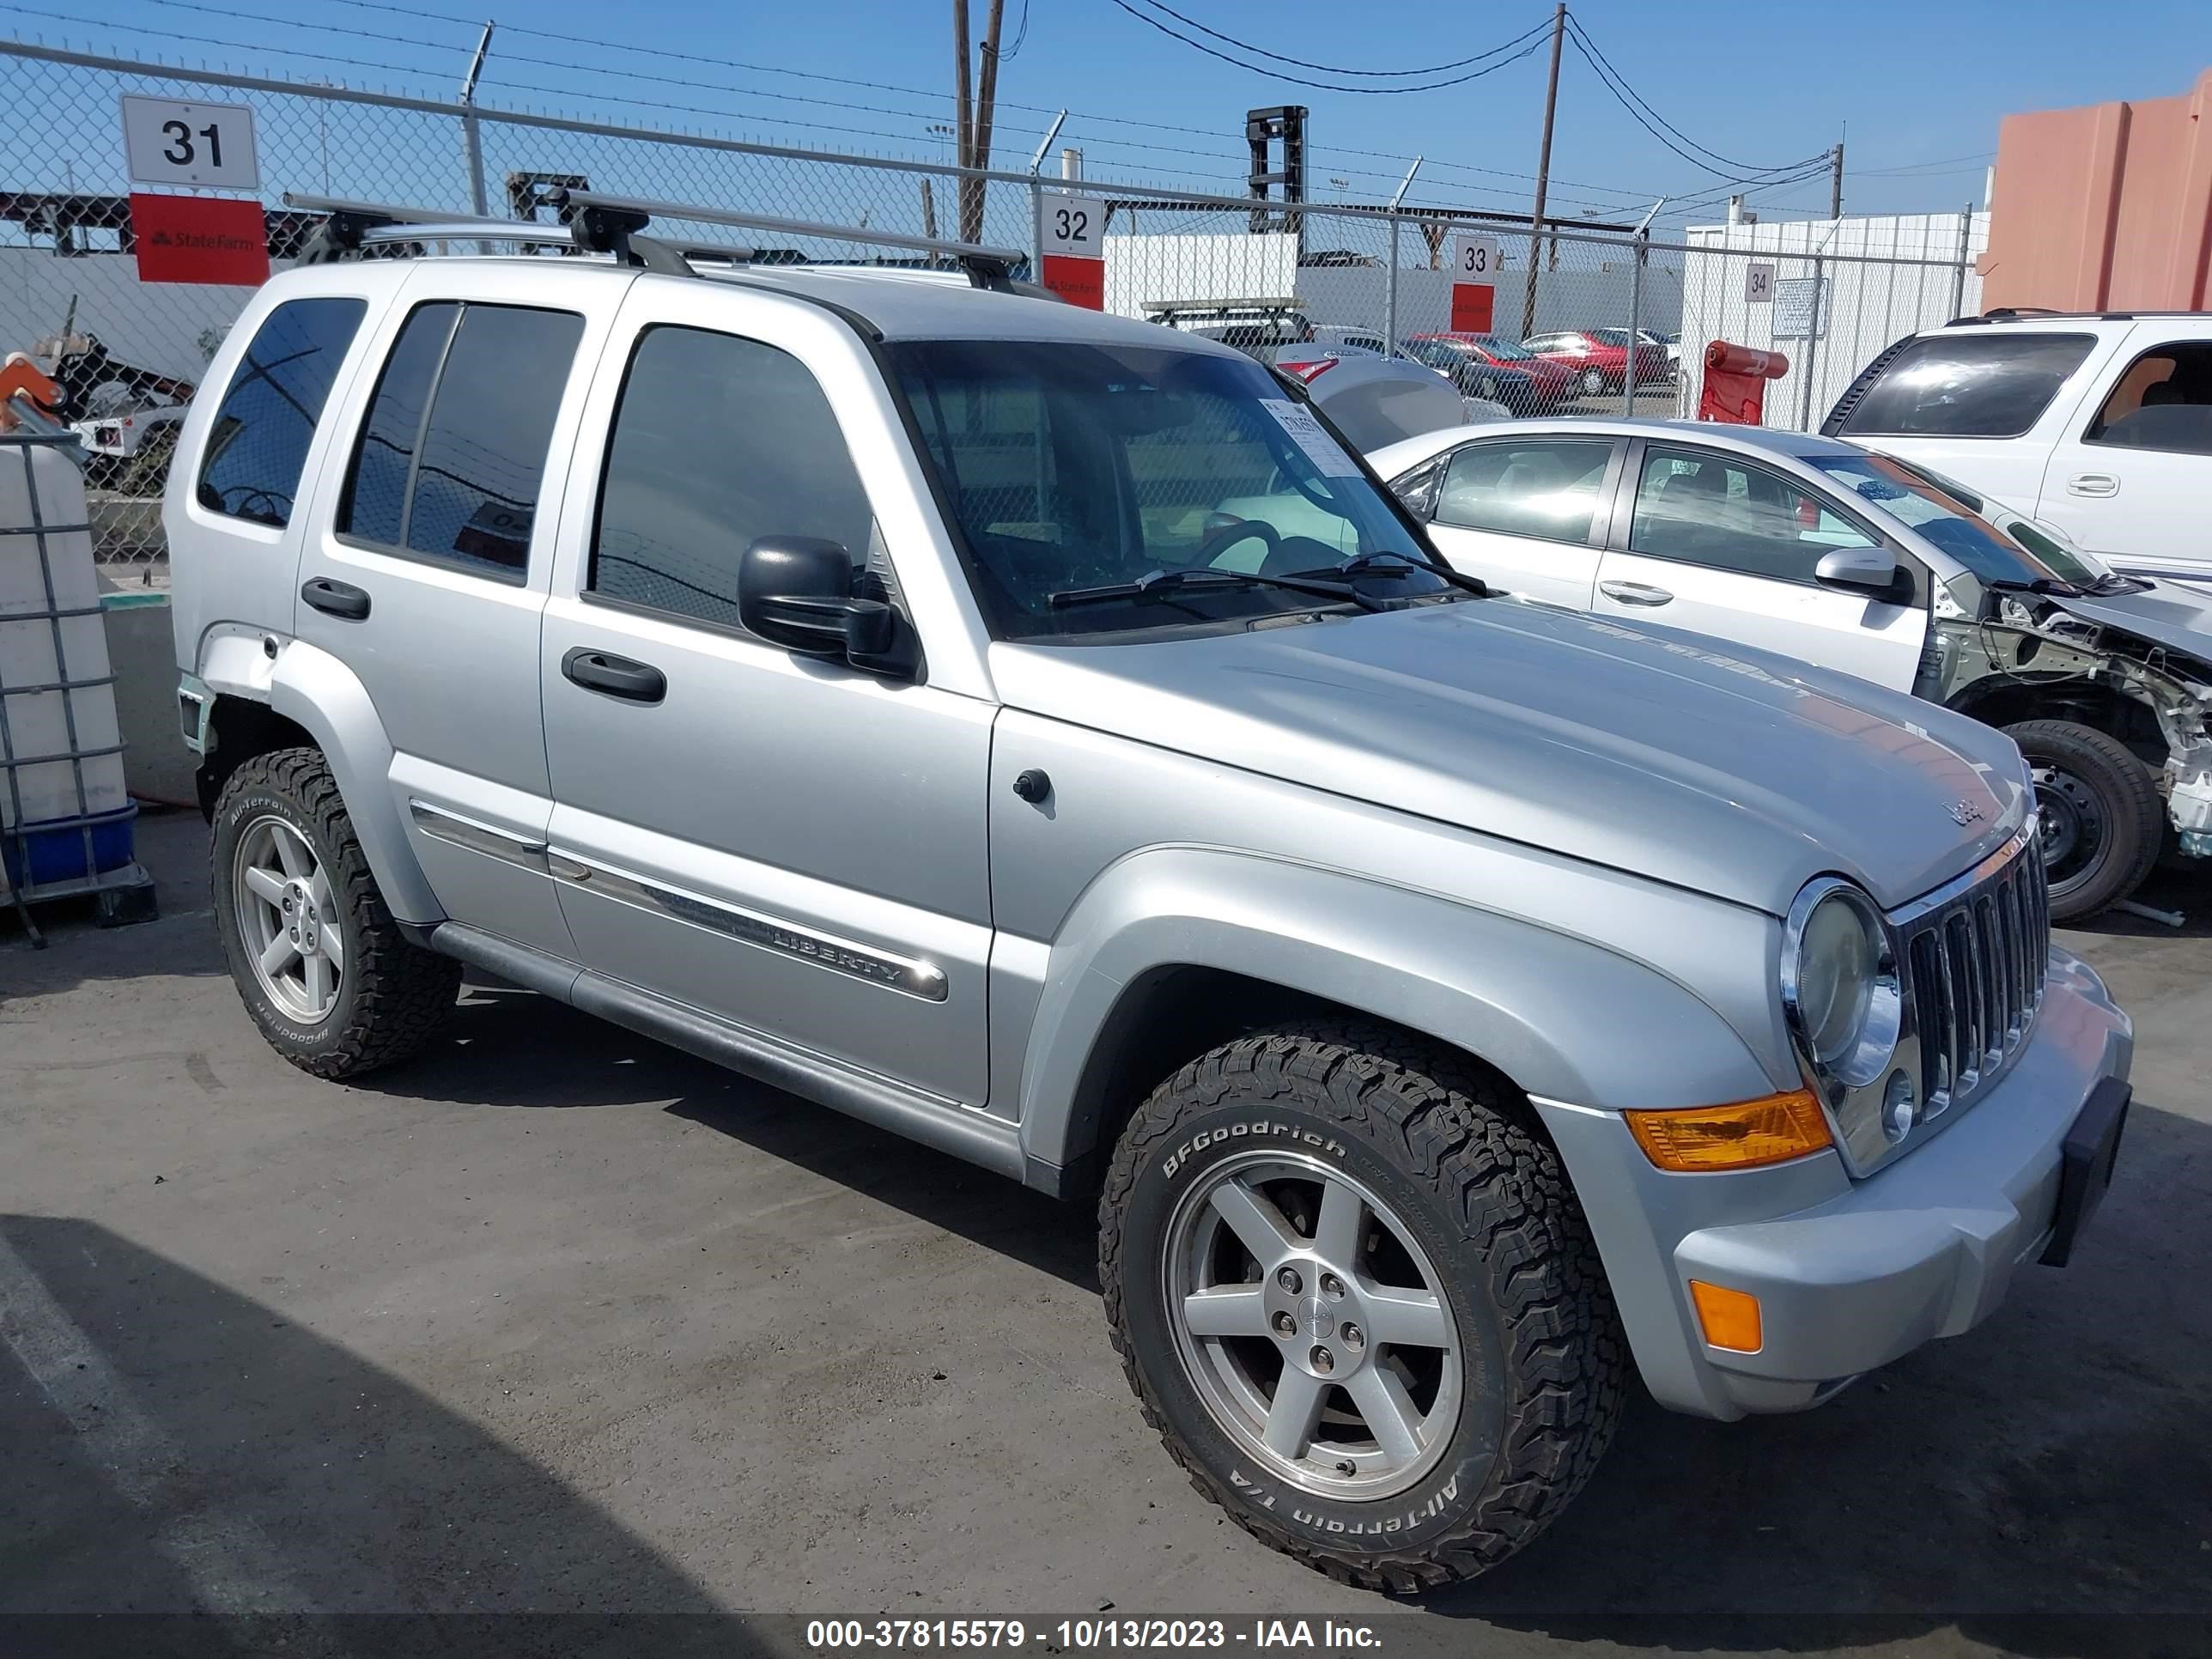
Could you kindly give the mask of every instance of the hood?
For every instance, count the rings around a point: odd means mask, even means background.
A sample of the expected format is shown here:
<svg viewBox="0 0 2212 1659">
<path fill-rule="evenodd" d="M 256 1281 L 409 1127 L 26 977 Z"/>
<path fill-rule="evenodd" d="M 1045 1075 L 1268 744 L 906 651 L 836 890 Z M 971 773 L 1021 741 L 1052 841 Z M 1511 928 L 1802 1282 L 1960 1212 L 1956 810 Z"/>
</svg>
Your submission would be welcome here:
<svg viewBox="0 0 2212 1659">
<path fill-rule="evenodd" d="M 2028 796 L 2018 750 L 2001 733 L 1932 705 L 1767 654 L 1668 630 L 1640 630 L 1516 600 L 1487 599 L 1204 637 L 1101 646 L 994 645 L 990 662 L 1001 700 L 1035 714 L 1595 862 L 1780 914 L 1809 877 L 1832 871 L 1857 880 L 1887 909 L 1958 876 L 2020 827 Z"/>
<path fill-rule="evenodd" d="M 2202 595 L 2173 582 L 2160 580 L 2137 593 L 2075 598 L 2052 596 L 2049 601 L 2072 616 L 2097 624 L 2132 633 L 2148 642 L 2191 657 L 2201 670 L 2212 665 L 2212 596 Z"/>
</svg>

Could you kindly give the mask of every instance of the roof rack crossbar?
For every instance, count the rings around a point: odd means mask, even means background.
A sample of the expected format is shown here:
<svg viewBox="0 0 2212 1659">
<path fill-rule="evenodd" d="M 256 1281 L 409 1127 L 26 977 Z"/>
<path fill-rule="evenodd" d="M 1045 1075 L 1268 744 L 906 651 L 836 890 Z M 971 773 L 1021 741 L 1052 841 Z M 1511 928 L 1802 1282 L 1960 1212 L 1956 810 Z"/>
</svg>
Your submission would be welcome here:
<svg viewBox="0 0 2212 1659">
<path fill-rule="evenodd" d="M 456 214 L 446 210 L 285 193 L 283 200 L 288 207 L 328 216 L 301 253 L 303 264 L 326 263 L 365 247 L 458 240 L 503 240 L 611 254 L 622 264 L 679 275 L 694 275 L 681 252 L 637 234 L 649 221 L 645 214 L 595 208 L 564 216 L 559 223 Z"/>
<path fill-rule="evenodd" d="M 561 206 L 640 216 L 641 222 L 659 218 L 715 224 L 785 235 L 820 238 L 908 249 L 945 256 L 956 261 L 976 287 L 1003 290 L 1010 289 L 1012 268 L 1027 258 L 1020 250 L 857 227 L 797 220 L 654 199 L 623 198 L 601 192 L 564 188 L 549 191 L 548 199 Z"/>
</svg>

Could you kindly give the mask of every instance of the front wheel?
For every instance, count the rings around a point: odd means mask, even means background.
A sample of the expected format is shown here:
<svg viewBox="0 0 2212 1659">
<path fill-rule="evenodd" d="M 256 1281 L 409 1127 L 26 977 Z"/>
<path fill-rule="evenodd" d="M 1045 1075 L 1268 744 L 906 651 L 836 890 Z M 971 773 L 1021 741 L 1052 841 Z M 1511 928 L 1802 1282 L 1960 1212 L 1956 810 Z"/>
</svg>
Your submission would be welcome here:
<svg viewBox="0 0 2212 1659">
<path fill-rule="evenodd" d="M 1588 396 L 1595 397 L 1601 394 L 1607 388 L 1604 375 L 1598 369 L 1592 368 L 1584 370 L 1581 376 L 1582 391 Z"/>
<path fill-rule="evenodd" d="M 1411 1592 L 1474 1577 L 1531 1540 L 1581 1487 L 1613 1433 L 1625 1388 L 1624 1341 L 1586 1223 L 1551 1146 L 1524 1121 L 1518 1100 L 1470 1065 L 1387 1029 L 1345 1021 L 1248 1036 L 1204 1054 L 1158 1088 L 1123 1133 L 1102 1195 L 1100 1271 L 1114 1340 L 1147 1419 L 1200 1491 L 1261 1540 L 1346 1583 Z"/>
<path fill-rule="evenodd" d="M 2005 728 L 2021 749 L 2034 778 L 2052 920 L 2062 922 L 2087 917 L 2128 896 L 2139 886 L 2156 862 L 2164 837 L 2165 813 L 2149 769 L 2118 740 L 2094 728 L 2067 720 L 2025 721 Z"/>
</svg>

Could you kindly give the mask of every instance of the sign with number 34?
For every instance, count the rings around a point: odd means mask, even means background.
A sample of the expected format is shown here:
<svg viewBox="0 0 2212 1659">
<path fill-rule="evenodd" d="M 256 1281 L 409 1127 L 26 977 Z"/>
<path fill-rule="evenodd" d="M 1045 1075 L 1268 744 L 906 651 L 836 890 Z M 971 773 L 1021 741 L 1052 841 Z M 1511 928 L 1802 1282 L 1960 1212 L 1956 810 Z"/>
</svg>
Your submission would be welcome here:
<svg viewBox="0 0 2212 1659">
<path fill-rule="evenodd" d="M 198 186 L 248 191 L 260 187 L 252 111 L 246 105 L 203 103 L 126 94 L 120 98 L 129 178 L 135 183 L 160 186 Z"/>
</svg>

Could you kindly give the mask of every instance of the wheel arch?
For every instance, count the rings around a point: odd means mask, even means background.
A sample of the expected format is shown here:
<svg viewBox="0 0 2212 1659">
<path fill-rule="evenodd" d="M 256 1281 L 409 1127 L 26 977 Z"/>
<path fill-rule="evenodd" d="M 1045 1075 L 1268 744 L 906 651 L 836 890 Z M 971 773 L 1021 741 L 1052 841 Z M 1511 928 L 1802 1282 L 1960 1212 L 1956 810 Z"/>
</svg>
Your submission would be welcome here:
<svg viewBox="0 0 2212 1659">
<path fill-rule="evenodd" d="M 2154 709 L 2147 702 L 2110 686 L 2079 678 L 2038 679 L 1990 676 L 1974 682 L 1954 694 L 1945 706 L 2000 730 L 2033 720 L 2063 720 L 2098 730 L 2124 744 L 2154 769 L 2163 764 L 2168 749 Z"/>
<path fill-rule="evenodd" d="M 1268 1021 L 1310 1014 L 1371 1019 L 1413 1032 L 1498 1074 L 1516 1092 L 1609 1109 L 1692 1105 L 1761 1095 L 1774 1086 L 1748 1045 L 1713 1009 L 1656 969 L 1591 942 L 1438 896 L 1312 866 L 1211 849 L 1169 848 L 1127 859 L 1092 885 L 1056 939 L 1024 1061 L 1018 1119 L 1030 1168 L 1052 1171 L 1062 1190 L 1079 1186 L 1111 1146 L 1121 1123 L 1152 1085 L 1195 1054 Z"/>
<path fill-rule="evenodd" d="M 203 810 L 211 813 L 222 785 L 239 765 L 255 756 L 295 746 L 313 746 L 324 755 L 380 890 L 395 919 L 410 924 L 431 925 L 445 917 L 412 852 L 388 780 L 394 751 L 364 684 L 341 660 L 316 647 L 295 640 L 283 643 L 271 659 L 260 632 L 217 633 L 205 643 L 200 678 L 216 697 L 210 715 L 211 743 L 197 779 Z"/>
</svg>

